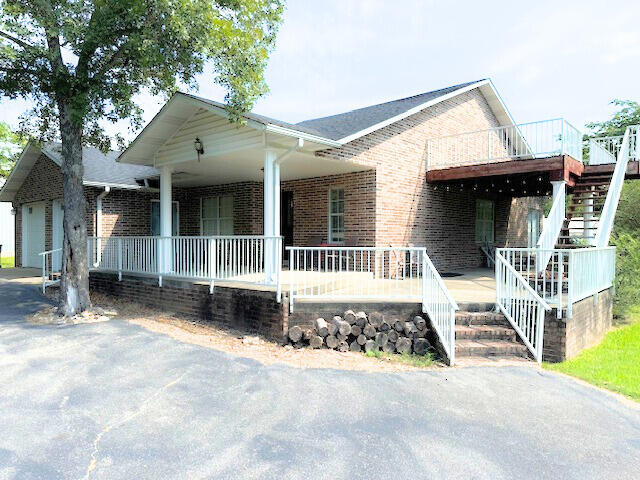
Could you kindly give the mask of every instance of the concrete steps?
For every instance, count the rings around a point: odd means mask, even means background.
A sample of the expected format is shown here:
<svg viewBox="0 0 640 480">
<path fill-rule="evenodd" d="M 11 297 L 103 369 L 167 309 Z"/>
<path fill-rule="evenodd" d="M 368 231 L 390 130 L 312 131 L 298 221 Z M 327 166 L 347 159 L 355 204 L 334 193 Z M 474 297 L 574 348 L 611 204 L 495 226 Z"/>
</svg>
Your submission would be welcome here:
<svg viewBox="0 0 640 480">
<path fill-rule="evenodd" d="M 529 352 L 525 345 L 518 340 L 516 333 L 502 314 L 493 312 L 456 312 L 456 357 L 490 358 L 530 358 Z"/>
</svg>

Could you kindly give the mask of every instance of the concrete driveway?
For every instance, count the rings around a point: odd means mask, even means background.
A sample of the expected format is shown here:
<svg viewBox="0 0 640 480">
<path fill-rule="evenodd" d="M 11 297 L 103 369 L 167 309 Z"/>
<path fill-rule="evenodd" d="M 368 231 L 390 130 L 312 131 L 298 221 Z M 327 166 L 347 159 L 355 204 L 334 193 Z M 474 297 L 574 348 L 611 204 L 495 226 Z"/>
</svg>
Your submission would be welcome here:
<svg viewBox="0 0 640 480">
<path fill-rule="evenodd" d="M 21 317 L 44 303 L 35 286 L 0 281 L 0 479 L 63 478 L 170 478 L 379 479 L 407 478 L 568 479 L 637 478 L 640 467 L 640 410 L 610 395 L 557 375 L 530 367 L 472 368 L 401 374 L 379 374 L 325 370 L 301 370 L 284 366 L 268 366 L 178 341 L 117 320 L 105 323 L 64 327 L 28 325 Z"/>
</svg>

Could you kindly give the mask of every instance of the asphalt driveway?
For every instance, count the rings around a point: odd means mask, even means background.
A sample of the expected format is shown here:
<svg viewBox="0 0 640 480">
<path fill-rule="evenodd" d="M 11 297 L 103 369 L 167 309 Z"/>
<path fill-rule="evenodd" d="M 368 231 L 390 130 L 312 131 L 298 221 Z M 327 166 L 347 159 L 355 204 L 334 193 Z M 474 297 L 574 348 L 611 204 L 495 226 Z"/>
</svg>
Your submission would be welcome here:
<svg viewBox="0 0 640 480">
<path fill-rule="evenodd" d="M 555 374 L 528 367 L 472 368 L 414 373 L 381 374 L 327 370 L 301 370 L 285 366 L 263 366 L 257 362 L 181 342 L 121 321 L 63 327 L 31 325 L 22 317 L 44 303 L 36 287 L 0 281 L 0 478 L 137 478 L 227 478 L 380 479 L 408 478 L 569 479 L 638 478 L 640 470 L 640 410 L 609 395 Z"/>
</svg>

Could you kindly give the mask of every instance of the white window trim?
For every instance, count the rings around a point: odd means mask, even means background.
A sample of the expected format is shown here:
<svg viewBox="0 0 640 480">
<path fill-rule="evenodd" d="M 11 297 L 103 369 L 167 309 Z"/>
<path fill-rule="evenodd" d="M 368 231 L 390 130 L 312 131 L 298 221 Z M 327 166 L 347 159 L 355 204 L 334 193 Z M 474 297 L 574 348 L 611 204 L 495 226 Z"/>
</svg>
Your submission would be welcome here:
<svg viewBox="0 0 640 480">
<path fill-rule="evenodd" d="M 346 195 L 346 190 L 343 186 L 337 185 L 332 187 L 328 189 L 327 206 L 327 239 L 328 243 L 343 244 L 345 243 L 345 239 L 341 240 L 334 240 L 332 236 L 331 221 L 332 216 L 331 209 L 331 195 L 333 191 L 339 190 L 343 190 L 343 203 L 346 204 L 345 193 Z M 345 223 L 344 221 L 345 217 L 344 205 L 342 214 L 343 220 L 343 227 Z"/>
<path fill-rule="evenodd" d="M 176 205 L 176 235 L 179 236 L 180 234 L 180 210 L 179 201 L 173 200 L 171 203 Z M 150 212 L 150 221 L 151 219 L 150 226 L 150 230 L 151 228 L 153 216 L 153 207 Z M 160 203 L 160 199 L 151 199 L 152 204 L 153 203 Z"/>
<path fill-rule="evenodd" d="M 209 195 L 200 197 L 200 210 L 199 214 L 200 230 L 200 236 L 204 236 L 203 219 L 203 200 L 205 199 L 214 198 L 231 197 L 233 201 L 233 207 L 231 219 L 232 221 L 232 235 L 236 234 L 235 233 L 235 196 L 232 194 L 222 194 L 218 195 Z M 218 233 L 220 230 L 219 221 L 220 223 L 220 217 L 218 217 Z"/>
<path fill-rule="evenodd" d="M 474 240 L 476 244 L 482 245 L 486 243 L 485 241 L 479 241 L 477 238 L 477 233 L 478 221 L 478 201 L 485 202 L 491 202 L 492 208 L 492 228 L 491 241 L 487 243 L 495 243 L 495 224 L 496 220 L 495 215 L 495 201 L 491 199 L 481 198 L 476 198 L 476 205 L 474 223 L 475 230 L 474 231 Z"/>
</svg>

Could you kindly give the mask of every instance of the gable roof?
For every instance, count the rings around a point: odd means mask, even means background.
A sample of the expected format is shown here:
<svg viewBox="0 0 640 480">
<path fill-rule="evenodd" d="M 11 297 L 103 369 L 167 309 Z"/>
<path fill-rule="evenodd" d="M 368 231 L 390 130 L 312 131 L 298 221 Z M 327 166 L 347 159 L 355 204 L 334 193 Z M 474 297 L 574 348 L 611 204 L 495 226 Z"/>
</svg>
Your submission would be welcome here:
<svg viewBox="0 0 640 480">
<path fill-rule="evenodd" d="M 143 189 L 136 180 L 157 176 L 159 172 L 153 167 L 125 164 L 121 164 L 115 161 L 120 154 L 120 151 L 111 151 L 104 153 L 98 149 L 90 147 L 83 147 L 83 163 L 84 169 L 83 184 L 89 186 L 106 187 L 128 189 Z M 41 147 L 31 141 L 24 149 L 5 184 L 0 190 L 0 201 L 11 202 L 37 160 L 44 155 L 59 166 L 62 164 L 61 143 L 46 143 Z"/>
<path fill-rule="evenodd" d="M 470 87 L 475 88 L 487 80 L 483 79 L 435 90 L 417 95 L 357 109 L 347 112 L 320 118 L 312 119 L 301 122 L 295 125 L 300 128 L 311 128 L 328 138 L 345 143 L 365 134 L 389 124 L 389 120 L 397 121 L 408 112 L 414 113 L 427 107 L 435 101 L 442 101 L 444 97 L 449 97 L 453 94 L 460 94 L 459 90 L 468 91 Z"/>
</svg>

